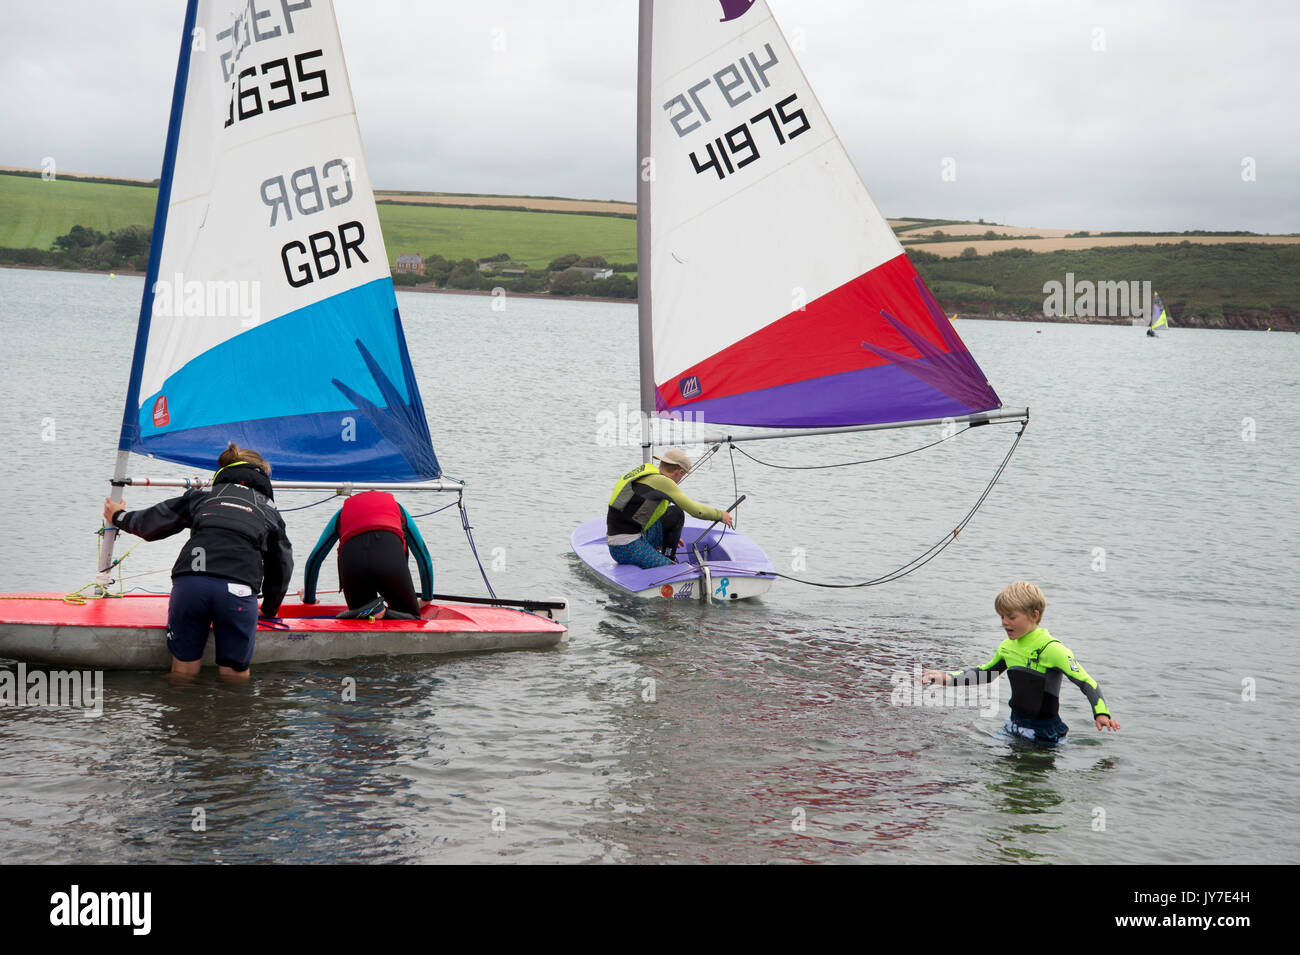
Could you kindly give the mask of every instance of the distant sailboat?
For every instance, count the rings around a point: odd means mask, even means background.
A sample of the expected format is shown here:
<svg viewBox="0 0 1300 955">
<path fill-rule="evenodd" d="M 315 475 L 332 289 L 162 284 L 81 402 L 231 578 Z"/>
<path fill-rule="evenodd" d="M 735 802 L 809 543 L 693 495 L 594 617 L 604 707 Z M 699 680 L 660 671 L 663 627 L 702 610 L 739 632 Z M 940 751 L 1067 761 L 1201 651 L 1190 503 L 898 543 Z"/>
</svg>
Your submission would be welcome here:
<svg viewBox="0 0 1300 955">
<path fill-rule="evenodd" d="M 720 0 L 721 4 L 641 1 L 638 100 L 638 235 L 641 405 L 644 416 L 778 429 L 755 437 L 768 438 L 945 423 L 1027 419 L 1026 409 L 1005 409 L 875 205 L 811 90 L 765 0 Z M 677 565 L 649 570 L 614 563 L 605 545 L 605 517 L 582 524 L 571 537 L 576 554 L 611 586 L 641 596 L 719 596 L 695 557 L 679 555 Z M 736 554 L 762 550 L 741 535 L 714 529 L 723 549 L 732 540 L 737 549 L 724 558 L 728 600 L 760 593 L 770 586 L 771 561 Z M 705 443 L 751 440 L 726 434 L 705 438 Z M 642 460 L 649 461 L 654 447 L 646 441 Z"/>
<path fill-rule="evenodd" d="M 1168 314 L 1158 294 L 1153 296 L 1152 314 L 1152 318 L 1147 328 L 1146 333 L 1148 337 L 1157 337 L 1155 333 L 1155 329 L 1161 327 L 1169 327 Z"/>
<path fill-rule="evenodd" d="M 403 333 L 332 6 L 327 2 L 255 6 L 244 0 L 190 0 L 186 13 L 149 262 L 112 486 L 114 500 L 129 486 L 189 488 L 192 482 L 127 476 L 132 454 L 209 470 L 229 440 L 261 452 L 274 468 L 276 489 L 464 490 L 460 483 L 442 477 Z M 547 646 L 563 641 L 566 628 L 548 618 L 561 604 L 518 601 L 539 613 L 466 603 L 429 605 L 415 621 L 335 620 L 343 606 L 283 604 L 280 625 L 259 632 L 254 662 Z M 165 642 L 168 595 L 132 595 L 70 602 L 52 594 L 7 595 L 0 602 L 0 656 L 59 665 L 131 668 L 166 667 L 171 660 Z M 109 585 L 116 529 L 105 530 L 99 583 Z"/>
</svg>

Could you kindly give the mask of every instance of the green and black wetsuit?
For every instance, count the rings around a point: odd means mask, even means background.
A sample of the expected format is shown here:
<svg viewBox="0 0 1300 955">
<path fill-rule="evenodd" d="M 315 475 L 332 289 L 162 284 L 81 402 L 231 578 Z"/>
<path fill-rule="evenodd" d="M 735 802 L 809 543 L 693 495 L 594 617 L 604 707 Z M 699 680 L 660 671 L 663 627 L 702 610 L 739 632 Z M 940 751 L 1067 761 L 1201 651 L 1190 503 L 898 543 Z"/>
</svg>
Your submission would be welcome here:
<svg viewBox="0 0 1300 955">
<path fill-rule="evenodd" d="M 1062 675 L 1077 685 L 1089 700 L 1093 716 L 1110 715 L 1097 683 L 1082 667 L 1068 648 L 1040 627 L 1017 639 L 1006 639 L 998 647 L 993 658 L 983 666 L 952 673 L 958 684 L 987 683 L 1005 670 L 1011 687 L 1009 731 L 1031 736 L 1019 731 L 1026 729 L 1033 731 L 1032 737 L 1052 741 L 1064 736 L 1069 729 L 1059 718 L 1059 695 Z"/>
</svg>

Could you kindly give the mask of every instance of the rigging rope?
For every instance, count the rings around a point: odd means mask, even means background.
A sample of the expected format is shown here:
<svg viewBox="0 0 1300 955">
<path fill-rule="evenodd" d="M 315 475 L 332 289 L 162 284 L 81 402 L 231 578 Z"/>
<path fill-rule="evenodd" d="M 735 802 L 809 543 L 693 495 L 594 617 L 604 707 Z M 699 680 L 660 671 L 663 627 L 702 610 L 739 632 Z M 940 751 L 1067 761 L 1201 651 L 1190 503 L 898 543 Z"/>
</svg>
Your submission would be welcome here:
<svg viewBox="0 0 1300 955">
<path fill-rule="evenodd" d="M 411 515 L 412 519 L 421 518 L 433 515 L 456 505 L 457 502 L 453 501 L 453 502 L 431 511 L 415 515 Z"/>
<path fill-rule="evenodd" d="M 413 520 L 434 515 L 453 506 L 460 506 L 461 520 L 470 548 L 482 575 L 489 594 L 495 599 L 496 595 L 477 552 L 467 511 L 463 504 L 463 494 L 458 494 L 457 500 L 434 510 L 411 516 Z M 93 586 L 100 586 L 97 581 L 85 585 L 77 590 L 59 597 L 33 597 L 22 595 L 12 595 L 12 599 L 37 599 L 58 600 L 77 605 L 83 604 L 89 599 L 98 599 L 107 595 L 107 587 L 103 587 L 104 593 L 86 594 L 82 592 Z M 121 575 L 115 580 L 109 580 L 107 586 L 117 583 L 119 596 L 125 595 L 122 585 L 124 580 L 165 572 L 165 570 L 157 570 L 130 575 Z M 311 508 L 334 500 L 339 494 L 332 494 L 318 501 L 292 508 L 279 508 L 281 513 Z M 119 557 L 115 558 L 109 566 L 108 572 L 117 567 L 138 547 L 145 542 L 142 538 Z M 97 556 L 102 554 L 102 538 L 109 525 L 104 525 L 95 532 L 97 537 Z M 143 589 L 135 586 L 131 591 Z"/>
<path fill-rule="evenodd" d="M 853 583 L 834 583 L 808 580 L 774 571 L 772 576 L 811 586 L 833 589 L 853 589 L 873 586 L 898 580 L 920 568 L 933 559 L 955 540 L 974 517 L 1004 472 L 1020 441 L 1028 424 L 1028 416 L 1021 420 L 1020 428 L 1010 448 L 972 508 L 950 532 L 924 552 L 898 568 L 875 579 Z M 973 426 L 969 426 L 963 430 L 927 445 L 897 454 L 869 460 L 836 464 L 799 467 L 772 464 L 760 460 L 729 442 L 732 451 L 738 451 L 758 463 L 770 467 L 795 470 L 811 470 L 871 463 L 888 460 L 930 448 L 971 430 Z M 733 452 L 733 491 L 739 492 L 736 482 Z"/>
<path fill-rule="evenodd" d="M 478 565 L 488 591 L 491 597 L 496 599 L 497 595 L 492 587 L 477 551 L 468 517 L 467 511 L 463 504 L 463 500 L 458 496 L 457 504 L 460 510 L 462 523 L 473 555 Z"/>
<path fill-rule="evenodd" d="M 336 492 L 323 499 L 322 500 L 292 508 L 276 507 L 280 513 L 283 513 L 311 508 L 327 502 L 332 501 L 335 497 L 339 496 Z"/>
<path fill-rule="evenodd" d="M 929 444 L 898 453 L 876 458 L 857 461 L 818 465 L 797 466 L 777 464 L 761 460 L 743 449 L 732 444 L 732 449 L 739 452 L 759 464 L 765 466 L 777 469 L 798 470 L 813 470 L 855 466 L 883 462 L 923 451 L 953 439 L 972 430 L 976 426 L 968 426 L 963 429 Z M 993 424 L 1005 422 L 989 422 Z"/>
</svg>

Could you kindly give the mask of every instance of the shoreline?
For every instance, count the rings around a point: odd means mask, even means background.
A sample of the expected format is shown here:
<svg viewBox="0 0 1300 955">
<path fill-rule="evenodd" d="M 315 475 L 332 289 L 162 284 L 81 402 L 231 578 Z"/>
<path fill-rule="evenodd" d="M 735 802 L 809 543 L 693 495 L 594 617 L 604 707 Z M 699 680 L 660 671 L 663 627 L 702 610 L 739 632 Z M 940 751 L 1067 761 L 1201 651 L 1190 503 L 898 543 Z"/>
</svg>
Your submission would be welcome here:
<svg viewBox="0 0 1300 955">
<path fill-rule="evenodd" d="M 623 298 L 588 296 L 563 296 L 542 292 L 514 292 L 502 286 L 505 290 L 505 299 L 513 297 L 559 301 L 617 303 L 636 305 L 638 300 L 634 298 Z M 407 291 L 437 294 L 450 294 L 493 297 L 495 292 L 488 290 L 467 290 L 440 288 L 425 286 L 395 286 L 397 291 Z"/>
<path fill-rule="evenodd" d="M 20 263 L 0 263 L 0 268 L 48 272 L 58 272 L 74 274 L 83 274 L 113 276 L 119 275 L 144 277 L 146 273 L 127 269 L 119 270 L 68 269 L 55 266 L 45 266 Z"/>
<path fill-rule="evenodd" d="M 1128 317 L 1096 316 L 1092 317 L 1035 315 L 1029 316 L 1013 313 L 992 312 L 988 313 L 973 313 L 953 311 L 949 313 L 952 320 L 965 319 L 1037 323 L 1112 326 L 1146 327 Z M 1176 323 L 1168 327 L 1165 331 L 1175 331 L 1180 329 L 1248 331 L 1290 333 L 1300 333 L 1300 326 L 1284 318 L 1273 325 L 1267 325 L 1263 320 L 1242 317 L 1232 320 L 1225 319 L 1222 324 L 1210 324 L 1192 319 L 1175 319 Z"/>
<path fill-rule="evenodd" d="M 1028 315 L 996 312 L 982 313 L 968 313 L 944 308 L 952 320 L 982 320 L 1007 322 L 1066 324 L 1135 326 L 1130 318 Z M 1262 321 L 1236 324 L 1227 323 L 1211 325 L 1188 320 L 1181 320 L 1171 329 L 1185 329 L 1295 332 L 1300 333 L 1300 329 L 1288 324 L 1279 324 L 1276 328 L 1264 325 Z M 591 302 L 636 305 L 637 299 L 585 296 L 558 296 L 543 292 L 512 292 L 506 288 L 505 297 L 575 302 Z M 126 270 L 110 272 L 86 269 L 66 269 L 53 266 L 41 266 L 16 263 L 0 263 L 0 268 L 47 272 L 112 276 L 146 277 L 144 272 Z M 494 293 L 490 290 L 464 290 L 439 288 L 428 286 L 395 286 L 395 291 L 406 291 L 430 294 L 447 294 L 492 297 Z"/>
<path fill-rule="evenodd" d="M 145 272 L 130 270 L 116 270 L 68 269 L 55 266 L 43 266 L 18 263 L 0 263 L 0 268 L 9 269 L 87 275 L 145 277 Z M 512 292 L 507 288 L 506 297 L 543 299 L 559 301 L 620 303 L 636 305 L 637 299 L 588 296 L 559 296 L 541 292 Z M 494 293 L 490 290 L 465 290 L 438 288 L 426 286 L 395 286 L 395 291 L 400 292 L 408 291 L 425 293 L 466 295 L 491 297 Z"/>
</svg>

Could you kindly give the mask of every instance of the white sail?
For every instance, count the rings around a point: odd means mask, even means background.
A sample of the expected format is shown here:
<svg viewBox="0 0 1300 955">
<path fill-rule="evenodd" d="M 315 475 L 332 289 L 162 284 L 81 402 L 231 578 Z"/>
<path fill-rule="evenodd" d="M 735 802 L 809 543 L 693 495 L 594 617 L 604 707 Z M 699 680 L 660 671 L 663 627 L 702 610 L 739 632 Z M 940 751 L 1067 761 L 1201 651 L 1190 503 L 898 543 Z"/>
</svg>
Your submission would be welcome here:
<svg viewBox="0 0 1300 955">
<path fill-rule="evenodd" d="M 812 91 L 764 0 L 719 0 L 654 4 L 651 10 L 649 76 L 641 79 L 650 144 L 648 249 L 650 295 L 652 299 L 654 412 L 695 411 L 715 422 L 808 427 L 939 418 L 999 407 L 998 399 L 912 268 L 893 232 L 869 195 Z"/>
<path fill-rule="evenodd" d="M 184 49 L 172 119 L 176 139 L 164 176 L 154 243 L 160 246 L 149 276 L 153 297 L 145 306 L 123 433 L 123 448 L 181 461 L 208 461 L 228 438 L 263 451 L 284 477 L 327 478 L 335 475 L 400 480 L 434 476 L 437 468 L 400 328 L 389 269 L 332 6 L 325 0 L 258 5 L 241 0 L 194 0 L 188 51 Z"/>
</svg>

